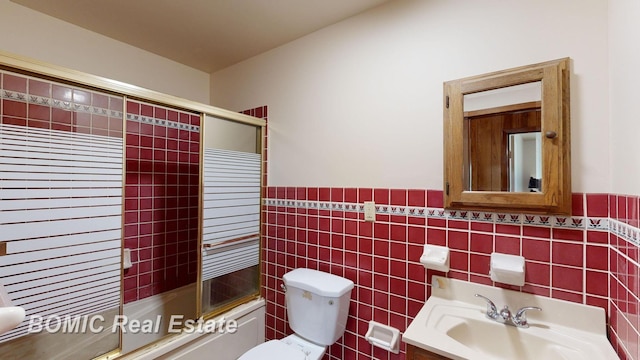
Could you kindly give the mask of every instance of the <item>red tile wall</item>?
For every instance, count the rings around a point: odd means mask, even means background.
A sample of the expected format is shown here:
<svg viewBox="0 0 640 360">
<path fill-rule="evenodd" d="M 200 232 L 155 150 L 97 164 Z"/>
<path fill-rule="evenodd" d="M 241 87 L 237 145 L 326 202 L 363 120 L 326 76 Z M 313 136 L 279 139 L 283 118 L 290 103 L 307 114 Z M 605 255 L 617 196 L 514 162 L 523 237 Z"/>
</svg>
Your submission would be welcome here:
<svg viewBox="0 0 640 360">
<path fill-rule="evenodd" d="M 639 211 L 640 207 L 640 196 L 612 195 L 609 198 L 609 208 L 612 225 L 609 238 L 610 248 L 609 252 L 610 272 L 609 293 L 610 311 L 609 315 L 610 327 L 610 339 L 617 351 L 621 359 L 640 359 L 640 318 L 638 314 L 640 291 L 640 273 L 638 247 L 640 240 L 640 234 L 638 230 L 640 219 Z"/>
<path fill-rule="evenodd" d="M 200 115 L 135 101 L 127 101 L 125 207 L 125 248 L 131 249 L 133 267 L 124 271 L 124 302 L 126 303 L 171 290 L 196 281 L 197 273 L 198 202 L 199 186 L 199 137 Z"/>
<path fill-rule="evenodd" d="M 123 101 L 122 97 L 114 96 L 68 85 L 62 84 L 4 71 L 0 71 L 0 110 L 1 116 L 0 121 L 5 124 L 88 134 L 122 138 L 123 123 L 122 119 Z"/>
<path fill-rule="evenodd" d="M 609 232 L 609 225 L 624 224 L 638 237 L 638 198 L 603 194 L 574 194 L 574 217 L 540 217 L 511 214 L 492 214 L 494 221 L 481 221 L 484 213 L 473 214 L 447 213 L 442 210 L 442 192 L 437 190 L 406 189 L 267 187 L 265 197 L 263 260 L 263 294 L 267 302 L 266 339 L 281 338 L 292 333 L 287 324 L 283 293 L 280 288 L 282 274 L 299 267 L 318 269 L 349 278 L 355 282 L 346 331 L 343 337 L 329 349 L 324 359 L 404 359 L 404 343 L 400 354 L 396 355 L 370 345 L 364 338 L 369 319 L 390 325 L 404 331 L 430 294 L 428 280 L 436 271 L 426 271 L 418 261 L 425 243 L 449 246 L 451 250 L 451 271 L 445 276 L 480 283 L 499 286 L 550 297 L 603 307 L 610 316 L 610 333 L 617 351 L 624 358 L 637 359 L 639 319 L 637 315 L 638 299 L 638 249 L 628 234 L 623 239 Z M 526 284 L 521 288 L 492 283 L 488 274 L 490 255 L 492 251 L 521 255 L 526 258 Z M 375 223 L 363 222 L 363 214 L 355 205 L 371 200 L 375 201 L 379 211 Z M 612 203 L 619 211 L 608 219 Z"/>
<path fill-rule="evenodd" d="M 268 128 L 266 125 L 263 129 L 262 145 L 263 149 L 262 157 L 263 165 L 263 180 L 262 182 L 263 186 L 262 190 L 263 194 L 266 194 L 267 175 L 268 149 Z M 261 106 L 255 108 L 244 110 L 239 113 L 262 119 L 268 122 L 268 106 Z"/>
</svg>

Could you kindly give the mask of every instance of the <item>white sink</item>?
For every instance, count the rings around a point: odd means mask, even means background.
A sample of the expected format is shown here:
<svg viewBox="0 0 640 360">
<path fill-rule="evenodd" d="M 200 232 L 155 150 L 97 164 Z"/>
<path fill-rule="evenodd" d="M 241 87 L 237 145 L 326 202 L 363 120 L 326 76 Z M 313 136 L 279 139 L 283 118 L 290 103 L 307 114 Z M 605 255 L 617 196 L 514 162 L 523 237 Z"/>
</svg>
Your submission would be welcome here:
<svg viewBox="0 0 640 360">
<path fill-rule="evenodd" d="M 0 307 L 0 335 L 1 335 L 13 329 L 23 321 L 25 317 L 25 310 L 21 307 L 13 306 L 8 307 Z"/>
<path fill-rule="evenodd" d="M 592 359 L 619 359 L 607 339 L 604 310 L 600 308 L 477 284 L 434 276 L 431 296 L 403 335 L 402 341 L 453 359 L 514 359 L 523 360 L 552 359 L 575 360 Z M 512 312 L 524 306 L 539 306 L 543 312 L 527 312 L 529 328 L 519 328 L 494 321 L 485 317 L 486 305 L 485 301 L 474 296 L 475 292 L 491 298 L 499 309 L 508 304 Z"/>
<path fill-rule="evenodd" d="M 444 310 L 437 316 L 431 316 L 426 326 L 432 326 L 460 344 L 488 357 L 503 359 L 533 360 L 540 359 L 572 359 L 581 356 L 581 348 L 590 345 L 583 340 L 562 334 L 548 328 L 531 327 L 527 329 L 520 329 L 513 326 L 508 326 L 485 318 L 481 313 L 479 317 L 477 309 L 456 309 L 456 315 L 452 315 L 446 312 L 453 309 Z"/>
</svg>

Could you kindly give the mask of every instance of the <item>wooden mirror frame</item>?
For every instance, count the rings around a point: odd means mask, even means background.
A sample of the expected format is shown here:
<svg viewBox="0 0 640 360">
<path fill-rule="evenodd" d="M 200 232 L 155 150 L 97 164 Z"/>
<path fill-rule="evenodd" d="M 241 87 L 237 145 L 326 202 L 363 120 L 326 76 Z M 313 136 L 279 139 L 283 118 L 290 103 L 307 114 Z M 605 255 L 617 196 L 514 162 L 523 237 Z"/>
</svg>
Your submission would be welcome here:
<svg viewBox="0 0 640 360">
<path fill-rule="evenodd" d="M 524 213 L 571 215 L 570 113 L 569 57 L 556 60 L 445 82 L 444 87 L 444 209 L 492 211 L 510 211 Z M 541 192 L 529 192 L 469 191 L 465 190 L 465 166 L 468 166 L 467 142 L 465 138 L 465 124 L 463 104 L 464 95 L 526 83 L 542 81 L 541 108 L 542 156 L 542 173 Z"/>
</svg>

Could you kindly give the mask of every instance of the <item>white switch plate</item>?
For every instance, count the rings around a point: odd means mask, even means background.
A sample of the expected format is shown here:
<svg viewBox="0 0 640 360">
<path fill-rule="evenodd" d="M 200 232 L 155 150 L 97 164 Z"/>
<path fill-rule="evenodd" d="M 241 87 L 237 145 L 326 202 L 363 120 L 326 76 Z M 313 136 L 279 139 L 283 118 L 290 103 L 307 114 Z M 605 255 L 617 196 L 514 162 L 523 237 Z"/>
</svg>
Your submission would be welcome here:
<svg viewBox="0 0 640 360">
<path fill-rule="evenodd" d="M 375 206 L 375 202 L 371 201 L 366 201 L 368 202 L 364 202 L 364 220 L 367 221 L 374 222 L 375 220 L 375 213 L 376 215 Z"/>
</svg>

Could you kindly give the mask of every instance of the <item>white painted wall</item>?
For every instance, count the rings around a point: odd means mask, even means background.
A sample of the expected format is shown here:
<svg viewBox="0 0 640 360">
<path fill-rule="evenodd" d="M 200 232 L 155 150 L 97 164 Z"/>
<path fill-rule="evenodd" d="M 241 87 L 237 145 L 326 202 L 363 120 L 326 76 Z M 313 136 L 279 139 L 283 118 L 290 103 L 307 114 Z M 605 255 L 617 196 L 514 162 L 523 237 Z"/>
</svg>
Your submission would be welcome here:
<svg viewBox="0 0 640 360">
<path fill-rule="evenodd" d="M 535 1 L 465 0 L 397 0 L 319 31 L 278 48 L 211 75 L 211 97 L 213 105 L 238 111 L 264 105 L 269 106 L 269 185 L 419 188 L 442 189 L 442 82 L 449 80 L 568 56 L 573 59 L 571 84 L 573 191 L 602 192 L 609 190 L 609 149 L 607 0 L 539 0 Z"/>
<path fill-rule="evenodd" d="M 205 73 L 101 35 L 89 31 L 6 0 L 0 0 L 0 50 L 31 58 L 48 63 L 136 85 L 145 88 L 203 103 L 209 104 L 209 75 Z"/>
<path fill-rule="evenodd" d="M 640 195 L 640 116 L 637 110 L 638 104 L 638 87 L 640 83 L 640 48 L 638 44 L 638 34 L 640 34 L 640 2 L 636 0 L 615 0 L 609 2 L 609 27 L 611 83 L 611 104 L 610 108 L 611 128 L 610 138 L 611 150 L 612 189 L 614 193 Z M 598 142 L 594 140 L 594 146 L 598 146 Z"/>
</svg>

